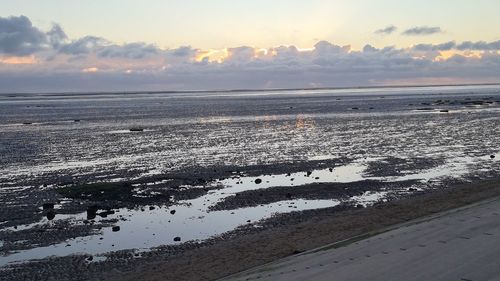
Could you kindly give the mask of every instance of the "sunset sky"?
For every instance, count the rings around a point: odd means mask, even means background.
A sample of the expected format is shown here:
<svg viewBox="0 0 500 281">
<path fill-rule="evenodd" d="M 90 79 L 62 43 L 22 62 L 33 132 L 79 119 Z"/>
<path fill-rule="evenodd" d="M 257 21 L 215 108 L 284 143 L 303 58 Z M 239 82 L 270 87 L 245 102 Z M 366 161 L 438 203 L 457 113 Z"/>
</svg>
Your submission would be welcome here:
<svg viewBox="0 0 500 281">
<path fill-rule="evenodd" d="M 410 84 L 431 84 L 500 82 L 500 16 L 500 1 L 490 0 L 465 1 L 353 0 L 349 1 L 321 0 L 185 0 L 181 1 L 137 0 L 89 0 L 83 1 L 43 0 L 1 0 L 0 19 L 0 92 L 69 91 L 204 90 L 213 89 L 327 87 Z"/>
</svg>

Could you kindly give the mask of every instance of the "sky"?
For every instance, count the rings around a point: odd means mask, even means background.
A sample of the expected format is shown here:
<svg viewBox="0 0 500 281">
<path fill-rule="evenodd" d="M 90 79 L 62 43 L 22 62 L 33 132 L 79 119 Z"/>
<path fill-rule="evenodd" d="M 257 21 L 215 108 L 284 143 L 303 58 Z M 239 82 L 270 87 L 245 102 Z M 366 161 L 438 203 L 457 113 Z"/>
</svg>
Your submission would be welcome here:
<svg viewBox="0 0 500 281">
<path fill-rule="evenodd" d="M 271 0 L 179 0 L 175 1 L 145 0 L 43 0 L 0 0 L 0 92 L 71 91 L 201 90 L 330 87 L 384 85 L 485 83 L 500 82 L 500 18 L 496 15 L 500 8 L 500 0 L 459 1 L 443 0 Z"/>
</svg>

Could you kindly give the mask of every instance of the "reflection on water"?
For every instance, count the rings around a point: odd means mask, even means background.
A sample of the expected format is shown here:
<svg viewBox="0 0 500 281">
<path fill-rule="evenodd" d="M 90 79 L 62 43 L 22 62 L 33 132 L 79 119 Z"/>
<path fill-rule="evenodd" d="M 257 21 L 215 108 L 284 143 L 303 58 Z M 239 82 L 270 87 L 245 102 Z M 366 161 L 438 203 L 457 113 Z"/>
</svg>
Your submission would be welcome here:
<svg viewBox="0 0 500 281">
<path fill-rule="evenodd" d="M 467 166 L 477 161 L 498 161 L 488 156 L 477 158 L 452 159 L 444 165 L 417 173 L 393 177 L 372 177 L 363 175 L 368 163 L 378 159 L 365 159 L 343 166 L 318 170 L 284 174 L 253 176 L 238 176 L 213 182 L 213 186 L 222 184 L 223 188 L 211 191 L 207 195 L 191 200 L 181 201 L 173 206 L 147 206 L 135 209 L 120 209 L 107 216 L 105 220 L 119 220 L 115 225 L 120 226 L 120 231 L 114 232 L 111 227 L 103 229 L 100 234 L 71 239 L 60 244 L 26 250 L 0 258 L 0 265 L 12 262 L 48 257 L 52 255 L 59 256 L 80 253 L 98 255 L 113 251 L 129 249 L 147 250 L 157 246 L 183 243 L 187 241 L 199 241 L 220 235 L 244 225 L 253 224 L 277 214 L 290 212 L 333 207 L 342 202 L 338 200 L 310 200 L 298 199 L 281 201 L 268 204 L 225 211 L 209 211 L 210 207 L 237 193 L 252 190 L 261 190 L 273 187 L 284 186 L 294 187 L 315 183 L 324 183 L 333 182 L 346 183 L 366 180 L 403 181 L 416 178 L 423 183 L 452 175 L 458 177 L 467 173 Z M 385 198 L 391 191 L 368 191 L 358 196 L 351 197 L 345 201 L 357 205 L 368 206 Z M 87 218 L 87 213 L 72 215 L 57 215 L 56 220 L 69 220 L 76 224 L 82 224 Z M 18 231 L 38 225 L 52 223 L 45 218 L 36 224 L 21 226 L 7 229 L 11 231 Z M 174 241 L 174 237 L 180 237 L 182 241 Z M 423 186 L 419 186 L 414 190 L 419 190 Z"/>
<path fill-rule="evenodd" d="M 0 258 L 0 264 L 19 260 L 77 253 L 101 254 L 110 251 L 135 248 L 146 250 L 152 247 L 209 238 L 281 213 L 331 207 L 343 202 L 336 200 L 291 200 L 229 211 L 208 211 L 211 206 L 239 192 L 280 186 L 293 187 L 316 183 L 347 183 L 365 180 L 400 181 L 415 179 L 423 183 L 415 189 L 420 190 L 447 177 L 461 178 L 481 172 L 499 173 L 500 169 L 498 150 L 500 119 L 500 90 L 494 87 L 442 87 L 436 88 L 373 89 L 223 93 L 181 93 L 80 95 L 36 95 L 20 97 L 0 96 L 0 205 L 26 207 L 30 195 L 67 181 L 106 182 L 129 180 L 190 169 L 194 167 L 233 166 L 245 167 L 254 165 L 349 159 L 349 165 L 316 170 L 256 176 L 243 175 L 211 182 L 222 187 L 196 199 L 179 202 L 174 206 L 153 206 L 131 210 L 121 209 L 106 219 L 119 219 L 120 232 L 105 227 L 100 234 L 73 239 L 57 245 L 28 250 Z M 366 166 L 390 157 L 404 159 L 446 159 L 437 167 L 419 167 L 388 177 L 368 176 Z M 377 192 L 369 192 L 345 200 L 356 204 L 369 205 L 390 195 L 390 189 Z M 55 220 L 70 220 L 80 225 L 87 215 L 56 215 Z M 17 231 L 50 222 L 45 219 L 37 223 L 18 227 Z M 14 201 L 6 199 L 13 194 L 17 197 Z M 141 131 L 131 132 L 130 128 L 140 128 Z M 173 241 L 174 237 L 182 237 L 180 242 Z M 467 103 L 477 100 L 473 107 Z M 418 110 L 429 106 L 432 110 Z"/>
</svg>

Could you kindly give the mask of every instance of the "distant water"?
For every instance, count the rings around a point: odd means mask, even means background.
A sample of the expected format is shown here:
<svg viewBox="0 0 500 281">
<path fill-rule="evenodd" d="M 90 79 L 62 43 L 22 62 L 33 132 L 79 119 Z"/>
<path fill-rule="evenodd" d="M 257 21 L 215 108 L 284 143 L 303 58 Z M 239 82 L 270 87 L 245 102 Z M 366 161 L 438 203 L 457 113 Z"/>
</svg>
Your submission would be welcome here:
<svg viewBox="0 0 500 281">
<path fill-rule="evenodd" d="M 4 194 L 19 194 L 19 198 L 42 186 L 76 180 L 85 182 L 116 181 L 140 178 L 198 166 L 274 164 L 302 161 L 320 161 L 332 159 L 348 159 L 349 163 L 331 170 L 314 170 L 310 177 L 301 172 L 259 176 L 246 176 L 217 180 L 209 184 L 224 187 L 200 197 L 170 206 L 130 210 L 122 209 L 109 217 L 118 219 L 122 230 L 117 233 L 105 228 L 101 233 L 46 247 L 36 248 L 0 258 L 0 265 L 19 260 L 77 253 L 97 254 L 115 250 L 138 248 L 145 249 L 166 244 L 178 244 L 172 239 L 179 234 L 185 240 L 208 238 L 279 213 L 337 206 L 340 200 L 313 200 L 293 199 L 234 210 L 209 211 L 209 207 L 237 192 L 281 186 L 293 186 L 321 182 L 353 182 L 367 179 L 391 181 L 420 180 L 426 185 L 445 177 L 459 177 L 499 172 L 500 106 L 500 86 L 461 86 L 456 87 L 394 88 L 324 90 L 187 93 L 67 94 L 34 94 L 18 95 L 0 94 L 0 204 L 12 204 Z M 367 173 L 369 167 L 376 168 L 390 157 L 400 159 L 439 160 L 440 165 L 431 169 L 401 171 L 400 176 L 374 176 Z M 350 199 L 363 204 L 383 199 L 388 191 L 366 193 Z M 86 218 L 85 212 L 71 215 L 57 215 L 56 220 L 72 220 L 76 225 Z M 45 218 L 33 225 L 47 224 Z M 172 209 L 177 210 L 176 216 L 169 215 Z M 257 177 L 263 183 L 255 184 Z M 25 225 L 17 230 L 34 226 Z"/>
<path fill-rule="evenodd" d="M 161 173 L 195 165 L 216 165 L 227 164 L 246 165 L 314 159 L 316 157 L 347 158 L 423 155 L 443 153 L 466 156 L 474 156 L 490 152 L 498 147 L 499 103 L 467 108 L 464 104 L 433 106 L 436 110 L 440 108 L 450 109 L 450 114 L 415 110 L 437 100 L 465 100 L 466 98 L 500 100 L 500 88 L 492 86 L 457 87 L 395 88 L 253 92 L 98 94 L 52 94 L 0 95 L 0 185 L 36 178 L 42 179 L 63 174 L 106 180 Z M 129 128 L 143 128 L 144 132 L 130 132 Z"/>
</svg>

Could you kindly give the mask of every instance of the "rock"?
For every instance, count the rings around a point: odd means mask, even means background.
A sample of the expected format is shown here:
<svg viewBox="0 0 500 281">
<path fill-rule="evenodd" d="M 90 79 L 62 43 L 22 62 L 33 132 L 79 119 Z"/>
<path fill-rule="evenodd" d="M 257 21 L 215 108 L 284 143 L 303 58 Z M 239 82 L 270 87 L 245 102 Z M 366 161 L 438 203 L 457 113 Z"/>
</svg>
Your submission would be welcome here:
<svg viewBox="0 0 500 281">
<path fill-rule="evenodd" d="M 360 209 L 365 208 L 364 205 L 358 204 L 357 203 L 356 208 Z"/>
<path fill-rule="evenodd" d="M 129 131 L 132 132 L 142 132 L 145 130 L 142 128 L 130 128 Z"/>
<path fill-rule="evenodd" d="M 113 226 L 112 229 L 113 232 L 117 232 L 120 231 L 120 226 Z"/>
<path fill-rule="evenodd" d="M 441 113 L 447 113 L 450 111 L 448 110 L 440 110 Z"/>
<path fill-rule="evenodd" d="M 156 208 L 154 206 L 150 206 L 149 209 L 150 210 L 154 210 Z"/>
<path fill-rule="evenodd" d="M 76 119 L 75 118 L 74 122 L 80 122 L 82 120 Z"/>
<path fill-rule="evenodd" d="M 91 206 L 87 208 L 87 220 L 90 220 L 95 219 L 97 214 L 98 208 L 97 206 Z"/>
<path fill-rule="evenodd" d="M 258 178 L 258 179 L 255 180 L 255 183 L 258 184 L 262 183 L 262 180 Z"/>
<path fill-rule="evenodd" d="M 490 158 L 493 159 L 495 158 L 495 155 L 490 155 Z"/>
<path fill-rule="evenodd" d="M 175 237 L 174 240 L 176 242 L 180 242 L 181 240 L 181 238 L 179 237 Z"/>
<path fill-rule="evenodd" d="M 54 209 L 54 203 L 44 203 L 42 207 L 44 211 L 45 210 Z"/>
<path fill-rule="evenodd" d="M 48 212 L 47 212 L 46 216 L 48 220 L 52 220 L 54 219 L 56 214 L 55 213 L 54 211 L 50 211 Z"/>
<path fill-rule="evenodd" d="M 29 122 L 23 122 L 23 125 L 30 125 L 33 123 Z"/>
<path fill-rule="evenodd" d="M 409 188 L 408 191 L 413 192 L 419 191 L 415 188 Z"/>
<path fill-rule="evenodd" d="M 87 258 L 87 261 L 93 261 L 93 256 L 91 256 Z"/>
<path fill-rule="evenodd" d="M 311 171 L 307 171 L 307 172 L 306 176 L 308 177 L 313 173 Z"/>
<path fill-rule="evenodd" d="M 320 178 L 319 177 L 315 177 L 315 180 L 319 180 Z"/>
<path fill-rule="evenodd" d="M 333 168 L 329 168 L 329 171 L 332 172 L 333 172 Z"/>
<path fill-rule="evenodd" d="M 176 210 L 172 210 L 171 209 L 170 214 L 172 214 L 172 215 L 176 213 Z"/>
</svg>

